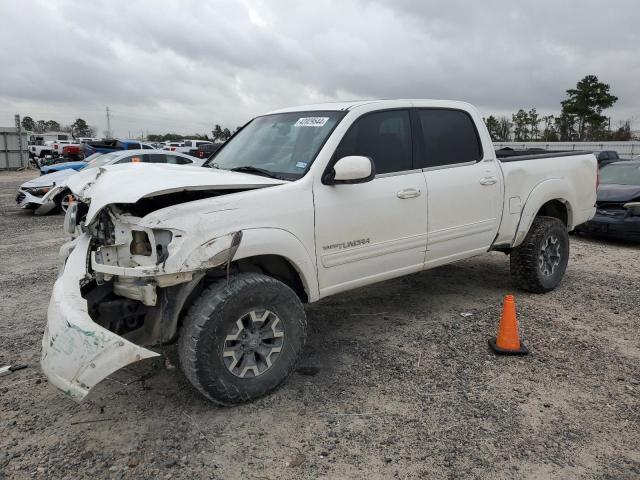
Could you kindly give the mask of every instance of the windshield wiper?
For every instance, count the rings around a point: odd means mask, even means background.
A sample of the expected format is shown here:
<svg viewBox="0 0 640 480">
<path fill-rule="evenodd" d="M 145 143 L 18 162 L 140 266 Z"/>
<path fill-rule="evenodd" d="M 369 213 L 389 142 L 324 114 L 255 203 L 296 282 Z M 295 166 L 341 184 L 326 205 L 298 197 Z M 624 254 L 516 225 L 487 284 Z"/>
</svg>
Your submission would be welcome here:
<svg viewBox="0 0 640 480">
<path fill-rule="evenodd" d="M 268 170 L 257 167 L 251 166 L 241 166 L 239 167 L 235 167 L 230 169 L 230 171 L 241 172 L 251 173 L 269 177 L 272 178 L 283 180 L 283 178 Z"/>
</svg>

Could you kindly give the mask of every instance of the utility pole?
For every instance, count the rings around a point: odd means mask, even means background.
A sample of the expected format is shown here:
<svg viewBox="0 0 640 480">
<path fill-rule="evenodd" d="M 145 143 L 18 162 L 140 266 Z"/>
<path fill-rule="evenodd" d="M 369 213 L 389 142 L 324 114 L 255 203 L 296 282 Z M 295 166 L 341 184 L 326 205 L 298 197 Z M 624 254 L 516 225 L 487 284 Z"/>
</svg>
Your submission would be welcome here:
<svg viewBox="0 0 640 480">
<path fill-rule="evenodd" d="M 111 138 L 112 134 L 111 136 L 110 116 L 110 111 L 108 105 L 106 108 L 107 130 L 107 138 Z"/>
<path fill-rule="evenodd" d="M 18 134 L 19 151 L 20 161 L 20 167 L 26 167 L 24 153 L 25 149 L 23 143 L 22 128 L 21 124 L 20 115 L 16 114 L 14 118 L 16 127 Z M 7 155 L 7 165 L 9 162 L 9 158 Z M 8 149 L 8 144 L 4 146 Z M 5 144 L 7 137 L 5 135 Z"/>
</svg>

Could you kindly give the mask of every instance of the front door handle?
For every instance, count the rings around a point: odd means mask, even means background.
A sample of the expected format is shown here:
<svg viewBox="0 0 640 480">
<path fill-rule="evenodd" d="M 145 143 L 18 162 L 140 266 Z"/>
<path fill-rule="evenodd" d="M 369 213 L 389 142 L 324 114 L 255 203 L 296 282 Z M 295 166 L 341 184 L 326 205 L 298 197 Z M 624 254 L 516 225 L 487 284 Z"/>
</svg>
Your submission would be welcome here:
<svg viewBox="0 0 640 480">
<path fill-rule="evenodd" d="M 486 186 L 493 185 L 497 183 L 497 179 L 494 177 L 483 177 L 479 182 L 481 185 Z"/>
<path fill-rule="evenodd" d="M 397 197 L 401 199 L 408 199 L 418 197 L 421 193 L 422 192 L 418 189 L 412 188 L 408 188 L 397 192 Z"/>
</svg>

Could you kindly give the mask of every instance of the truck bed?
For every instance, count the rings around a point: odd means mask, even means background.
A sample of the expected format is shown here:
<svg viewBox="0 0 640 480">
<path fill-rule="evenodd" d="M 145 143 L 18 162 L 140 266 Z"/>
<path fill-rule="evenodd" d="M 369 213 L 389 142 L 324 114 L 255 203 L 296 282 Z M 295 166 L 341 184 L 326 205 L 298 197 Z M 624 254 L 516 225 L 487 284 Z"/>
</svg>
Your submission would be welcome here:
<svg viewBox="0 0 640 480">
<path fill-rule="evenodd" d="M 556 152 L 525 151 L 510 151 L 507 157 L 500 157 L 500 149 L 496 153 L 500 161 L 504 180 L 504 204 L 501 226 L 494 245 L 518 245 L 522 240 L 538 208 L 549 199 L 558 199 L 572 206 L 569 210 L 568 229 L 572 230 L 576 225 L 585 221 L 593 215 L 593 207 L 595 203 L 596 161 L 591 152 L 570 151 Z M 526 160 L 538 160 L 534 162 L 520 162 Z M 539 192 L 546 192 L 540 197 Z M 516 238 L 512 235 L 517 231 Z M 526 153 L 519 156 L 520 152 Z"/>
<path fill-rule="evenodd" d="M 509 162 L 541 159 L 573 156 L 589 154 L 593 152 L 587 151 L 558 151 L 538 149 L 538 148 L 516 150 L 506 147 L 495 151 L 497 158 L 502 162 Z"/>
</svg>

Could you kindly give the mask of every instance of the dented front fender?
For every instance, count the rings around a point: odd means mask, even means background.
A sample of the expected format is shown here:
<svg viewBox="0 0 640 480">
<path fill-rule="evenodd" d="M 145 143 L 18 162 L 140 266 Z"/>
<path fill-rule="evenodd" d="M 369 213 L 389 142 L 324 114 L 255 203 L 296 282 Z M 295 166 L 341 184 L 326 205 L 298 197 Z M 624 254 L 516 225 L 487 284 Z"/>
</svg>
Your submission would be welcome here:
<svg viewBox="0 0 640 480">
<path fill-rule="evenodd" d="M 78 401 L 84 398 L 91 388 L 113 372 L 131 363 L 147 358 L 158 356 L 159 354 L 134 344 L 93 322 L 87 311 L 87 302 L 80 294 L 80 282 L 85 276 L 90 237 L 86 234 L 79 237 L 75 246 L 68 258 L 62 274 L 55 283 L 47 315 L 47 322 L 42 343 L 41 367 L 50 382 L 58 388 Z"/>
</svg>

